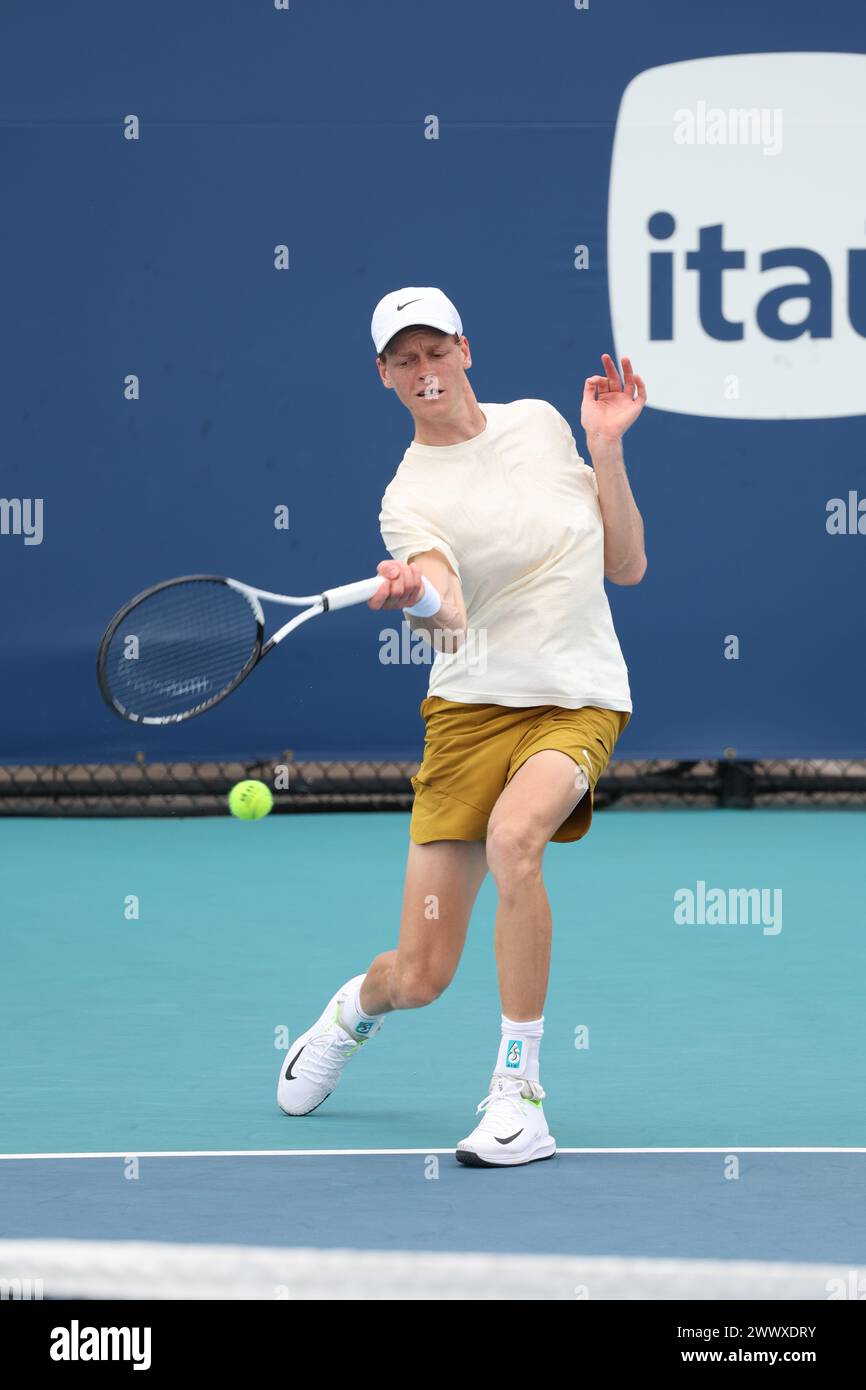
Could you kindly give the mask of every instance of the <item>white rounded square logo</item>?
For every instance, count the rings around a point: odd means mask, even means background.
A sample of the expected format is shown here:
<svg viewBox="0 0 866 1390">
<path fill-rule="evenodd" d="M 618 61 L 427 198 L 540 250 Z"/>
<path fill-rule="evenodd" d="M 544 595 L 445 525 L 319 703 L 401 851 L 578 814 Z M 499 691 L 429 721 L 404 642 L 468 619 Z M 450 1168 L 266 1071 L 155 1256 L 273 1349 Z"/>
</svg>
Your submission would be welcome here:
<svg viewBox="0 0 866 1390">
<path fill-rule="evenodd" d="M 783 53 L 724 56 L 675 63 L 640 73 L 623 93 L 614 141 L 608 216 L 608 267 L 612 324 L 617 354 L 630 355 L 647 382 L 650 406 L 683 414 L 750 419 L 823 418 L 866 414 L 866 187 L 863 176 L 863 143 L 866 138 L 866 56 L 858 54 Z"/>
</svg>

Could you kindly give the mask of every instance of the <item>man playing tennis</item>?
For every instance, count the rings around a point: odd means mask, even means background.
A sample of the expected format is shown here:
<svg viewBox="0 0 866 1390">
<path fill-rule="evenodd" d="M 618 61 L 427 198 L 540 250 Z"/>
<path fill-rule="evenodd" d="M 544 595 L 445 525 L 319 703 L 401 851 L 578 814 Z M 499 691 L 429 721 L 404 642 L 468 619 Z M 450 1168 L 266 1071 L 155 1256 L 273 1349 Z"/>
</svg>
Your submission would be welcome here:
<svg viewBox="0 0 866 1390">
<path fill-rule="evenodd" d="M 647 401 L 644 383 L 624 357 L 622 380 L 609 354 L 601 357 L 605 373 L 585 381 L 581 417 L 593 468 L 581 461 L 569 424 L 550 403 L 534 399 L 479 405 L 465 373 L 473 362 L 457 309 L 439 289 L 412 286 L 386 295 L 376 307 L 371 325 L 380 378 L 414 417 L 415 434 L 383 499 L 379 525 L 391 559 L 377 565 L 383 586 L 368 602 L 373 609 L 404 609 L 413 628 L 424 628 L 436 647 L 427 697 L 420 706 L 426 728 L 423 762 L 416 777 L 399 943 L 338 990 L 315 1025 L 294 1042 L 281 1069 L 277 1102 L 289 1115 L 309 1114 L 332 1092 L 348 1059 L 378 1032 L 387 1013 L 431 1004 L 456 974 L 475 898 L 489 869 L 498 890 L 495 941 L 502 1014 L 498 1053 L 479 1124 L 456 1147 L 457 1160 L 473 1166 L 511 1166 L 554 1156 L 556 1149 L 543 1112 L 539 1064 L 553 925 L 541 867 L 547 842 L 580 840 L 590 828 L 594 788 L 632 711 L 627 671 L 614 629 L 603 581 L 637 585 L 646 571 L 642 524 L 626 475 L 621 440 Z M 441 595 L 441 607 L 431 616 L 418 616 L 424 575 Z M 471 633 L 483 636 L 484 661 L 474 660 Z"/>
</svg>

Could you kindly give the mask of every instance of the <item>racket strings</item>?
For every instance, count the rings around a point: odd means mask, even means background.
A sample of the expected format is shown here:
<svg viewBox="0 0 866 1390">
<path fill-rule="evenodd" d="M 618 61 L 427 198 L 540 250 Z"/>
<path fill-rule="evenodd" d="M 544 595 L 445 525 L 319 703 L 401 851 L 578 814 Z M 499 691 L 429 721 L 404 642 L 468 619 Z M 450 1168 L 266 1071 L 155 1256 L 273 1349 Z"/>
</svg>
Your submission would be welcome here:
<svg viewBox="0 0 866 1390">
<path fill-rule="evenodd" d="M 236 683 L 257 651 L 259 624 L 250 601 L 239 591 L 216 580 L 195 580 L 169 586 L 146 597 L 127 614 L 113 634 L 106 653 L 105 676 L 112 697 L 128 712 L 142 719 L 175 718 L 216 699 Z"/>
</svg>

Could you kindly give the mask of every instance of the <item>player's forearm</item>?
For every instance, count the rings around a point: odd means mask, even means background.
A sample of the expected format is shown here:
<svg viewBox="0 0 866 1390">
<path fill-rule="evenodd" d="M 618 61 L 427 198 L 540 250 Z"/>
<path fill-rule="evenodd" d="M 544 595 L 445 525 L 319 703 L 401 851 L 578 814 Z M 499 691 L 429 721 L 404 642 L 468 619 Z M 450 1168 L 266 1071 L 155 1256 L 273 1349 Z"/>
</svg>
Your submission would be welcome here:
<svg viewBox="0 0 866 1390">
<path fill-rule="evenodd" d="M 454 651 L 463 643 L 466 633 L 466 614 L 457 604 L 450 601 L 445 597 L 437 614 L 425 618 L 403 613 L 412 629 L 424 631 L 437 646 L 441 645 L 445 649 L 445 642 L 451 638 Z"/>
<path fill-rule="evenodd" d="M 621 441 L 586 438 L 598 486 L 599 501 L 604 528 L 604 567 L 606 577 L 618 583 L 631 584 L 639 582 L 646 569 L 643 521 L 632 494 L 626 471 Z"/>
<path fill-rule="evenodd" d="M 461 585 L 456 575 L 443 557 L 434 552 L 427 552 L 414 557 L 415 565 L 438 592 L 440 599 L 440 607 L 434 615 L 426 617 L 405 614 L 413 630 L 425 631 L 437 648 L 446 651 L 456 651 L 466 638 L 467 618 Z"/>
</svg>

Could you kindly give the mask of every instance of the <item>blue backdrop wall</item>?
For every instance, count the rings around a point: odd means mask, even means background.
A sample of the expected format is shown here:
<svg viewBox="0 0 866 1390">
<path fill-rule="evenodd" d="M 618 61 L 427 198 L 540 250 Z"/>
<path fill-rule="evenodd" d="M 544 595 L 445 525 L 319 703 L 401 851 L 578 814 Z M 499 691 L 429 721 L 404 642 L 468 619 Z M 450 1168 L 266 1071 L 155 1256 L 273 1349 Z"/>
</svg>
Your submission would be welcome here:
<svg viewBox="0 0 866 1390">
<path fill-rule="evenodd" d="M 439 284 L 458 304 L 474 356 L 471 379 L 479 401 L 547 398 L 579 429 L 580 387 L 606 349 L 631 354 L 652 402 L 625 441 L 630 478 L 646 524 L 649 571 L 639 587 L 607 586 L 636 708 L 618 753 L 633 757 L 864 756 L 863 516 L 866 391 L 866 279 L 853 252 L 866 246 L 862 138 L 866 20 L 860 3 L 661 3 L 554 0 L 441 0 L 434 6 L 395 0 L 262 0 L 68 4 L 7 1 L 0 16 L 2 467 L 0 497 L 4 761 L 74 761 L 166 756 L 418 755 L 427 668 L 380 661 L 382 618 L 364 608 L 310 623 L 223 706 L 180 728 L 139 731 L 103 707 L 94 680 L 95 645 L 108 618 L 134 592 L 174 573 L 225 572 L 266 588 L 305 592 L 366 576 L 384 556 L 378 532 L 379 501 L 411 437 L 411 421 L 376 373 L 368 320 L 381 294 L 407 284 Z M 769 248 L 810 247 L 828 269 L 812 268 L 812 327 L 797 329 L 811 301 L 778 312 L 776 335 L 751 314 L 741 338 L 721 339 L 710 309 L 722 254 L 707 245 L 703 270 L 683 259 L 709 225 L 721 225 L 744 252 L 744 281 L 726 278 L 722 309 L 733 320 Z M 709 138 L 705 110 L 726 102 L 785 110 L 779 89 L 811 109 L 819 143 L 797 143 L 803 112 L 794 109 L 785 150 L 734 148 L 733 131 Z M 650 253 L 671 248 L 677 308 L 668 338 L 650 333 Z M 682 138 L 663 130 L 665 101 L 705 122 Z M 678 227 L 670 242 L 645 230 L 652 212 L 669 212 Z M 778 57 L 810 54 L 806 85 Z M 833 180 L 829 208 L 818 174 L 831 149 Z M 846 524 L 834 535 L 835 499 L 845 500 Z M 273 526 L 278 506 L 289 507 L 289 530 Z M 275 267 L 276 246 L 288 246 L 289 269 Z M 139 379 L 139 399 L 125 398 L 127 377 Z M 745 55 L 766 55 L 771 64 L 752 70 Z M 805 281 L 808 268 L 765 283 Z M 25 521 L 41 498 L 41 530 Z M 823 49 L 851 63 L 828 67 Z"/>
</svg>

